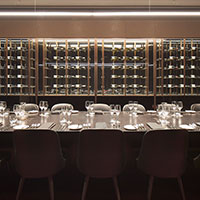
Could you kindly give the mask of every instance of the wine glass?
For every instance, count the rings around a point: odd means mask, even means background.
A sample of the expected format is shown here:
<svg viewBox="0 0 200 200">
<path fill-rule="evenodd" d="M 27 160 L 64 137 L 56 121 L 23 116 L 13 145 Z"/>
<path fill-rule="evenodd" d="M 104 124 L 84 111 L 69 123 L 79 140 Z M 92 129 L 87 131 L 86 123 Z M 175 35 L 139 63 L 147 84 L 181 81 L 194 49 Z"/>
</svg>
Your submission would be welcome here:
<svg viewBox="0 0 200 200">
<path fill-rule="evenodd" d="M 44 111 L 43 113 L 44 109 L 44 101 L 40 101 L 39 104 L 39 106 L 41 110 L 41 116 L 44 116 Z"/>
<path fill-rule="evenodd" d="M 48 101 L 43 101 L 43 104 L 44 114 L 45 116 L 45 113 L 48 108 Z"/>
<path fill-rule="evenodd" d="M 93 116 L 95 114 L 94 109 L 94 104 L 93 106 L 94 102 L 92 101 L 90 101 L 90 104 L 88 109 L 89 113 L 89 116 Z"/>
<path fill-rule="evenodd" d="M 14 104 L 13 107 L 13 111 L 17 119 L 19 119 L 20 113 L 20 105 L 18 104 Z"/>
<path fill-rule="evenodd" d="M 7 105 L 6 101 L 0 101 L 0 112 L 3 116 L 3 112 L 4 113 L 7 106 Z"/>
<path fill-rule="evenodd" d="M 86 116 L 90 116 L 89 115 L 88 111 L 90 104 L 91 101 L 87 101 L 89 100 L 85 101 L 85 107 L 87 111 L 87 112 Z"/>
<path fill-rule="evenodd" d="M 113 123 L 115 123 L 114 115 L 115 113 L 115 106 L 116 105 L 112 104 L 110 106 L 110 112 L 111 118 L 110 122 Z"/>
<path fill-rule="evenodd" d="M 115 112 L 118 117 L 121 111 L 121 105 L 117 104 L 116 106 L 115 104 Z"/>
<path fill-rule="evenodd" d="M 177 107 L 179 111 L 179 116 L 181 116 L 181 111 L 183 107 L 183 102 L 182 101 L 178 101 L 177 103 Z"/>
<path fill-rule="evenodd" d="M 130 111 L 129 116 L 132 116 L 132 112 L 134 104 L 134 102 L 133 101 L 129 101 L 128 104 L 128 106 Z"/>
<path fill-rule="evenodd" d="M 72 105 L 67 106 L 66 108 L 68 119 L 67 123 L 70 124 L 71 122 L 71 114 L 73 109 Z"/>
<path fill-rule="evenodd" d="M 134 113 L 133 111 L 135 117 L 136 116 L 137 116 L 138 105 L 138 101 L 133 101 L 133 109 Z"/>
<path fill-rule="evenodd" d="M 172 116 L 176 116 L 177 108 L 177 102 L 176 101 L 172 101 L 172 102 L 171 106 Z"/>
<path fill-rule="evenodd" d="M 120 116 L 121 110 L 121 105 L 117 104 L 115 107 L 115 112 L 118 119 L 119 114 Z M 115 122 L 120 123 L 118 120 Z"/>
</svg>

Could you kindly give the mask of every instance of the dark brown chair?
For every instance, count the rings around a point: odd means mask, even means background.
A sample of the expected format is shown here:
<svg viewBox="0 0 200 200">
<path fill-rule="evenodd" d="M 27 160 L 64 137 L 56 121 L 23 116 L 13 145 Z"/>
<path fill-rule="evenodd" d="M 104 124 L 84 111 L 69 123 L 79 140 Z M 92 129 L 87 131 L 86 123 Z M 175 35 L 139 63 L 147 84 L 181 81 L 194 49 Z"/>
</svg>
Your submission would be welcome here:
<svg viewBox="0 0 200 200">
<path fill-rule="evenodd" d="M 52 176 L 64 168 L 65 162 L 62 154 L 60 142 L 59 138 L 56 132 L 49 130 L 17 130 L 13 132 L 14 153 L 16 170 L 20 175 L 21 177 L 16 198 L 18 200 L 23 187 L 23 184 L 26 178 L 48 178 L 49 181 L 50 195 L 51 200 L 55 199 L 54 198 L 53 180 Z"/>
<path fill-rule="evenodd" d="M 191 105 L 191 110 L 198 111 L 200 111 L 200 103 L 196 103 Z"/>
<path fill-rule="evenodd" d="M 186 167 L 186 163 L 188 144 L 188 134 L 187 130 L 153 130 L 146 133 L 143 138 L 142 144 L 137 162 L 138 168 L 142 170 L 146 174 L 150 175 L 148 193 L 148 200 L 152 199 L 151 198 L 152 189 L 154 177 L 167 178 L 177 178 L 183 200 L 185 200 L 185 196 L 181 177 L 184 172 Z"/>
<path fill-rule="evenodd" d="M 85 200 L 86 193 L 89 180 L 89 178 L 112 178 L 114 183 L 115 191 L 116 191 L 117 199 L 120 200 L 120 194 L 118 185 L 117 181 L 117 177 L 121 172 L 123 168 L 124 162 L 124 141 L 122 132 L 119 130 L 95 130 L 89 129 L 91 130 L 83 130 L 80 134 L 80 138 L 78 148 L 78 155 L 77 164 L 78 168 L 85 176 L 83 190 L 81 200 Z"/>
</svg>

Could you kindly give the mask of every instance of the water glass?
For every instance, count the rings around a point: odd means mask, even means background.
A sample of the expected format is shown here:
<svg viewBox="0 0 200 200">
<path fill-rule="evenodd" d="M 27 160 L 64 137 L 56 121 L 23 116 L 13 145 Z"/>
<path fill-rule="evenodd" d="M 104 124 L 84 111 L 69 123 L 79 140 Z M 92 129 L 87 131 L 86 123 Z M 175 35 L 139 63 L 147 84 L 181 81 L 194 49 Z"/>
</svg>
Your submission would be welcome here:
<svg viewBox="0 0 200 200">
<path fill-rule="evenodd" d="M 6 109 L 7 105 L 6 101 L 0 101 L 0 114 L 3 115 Z"/>
<path fill-rule="evenodd" d="M 89 115 L 90 116 L 94 116 L 95 112 L 94 111 L 94 107 L 93 102 L 90 102 L 90 105 L 88 109 Z"/>
<path fill-rule="evenodd" d="M 138 101 L 133 101 L 133 115 L 136 116 L 137 116 L 138 105 Z"/>
<path fill-rule="evenodd" d="M 9 115 L 9 120 L 10 126 L 15 126 L 17 123 L 17 119 L 15 115 Z"/>
<path fill-rule="evenodd" d="M 40 101 L 39 104 L 39 106 L 41 110 L 41 116 L 44 116 L 45 114 L 45 112 L 48 108 L 48 102 L 46 101 Z"/>
<path fill-rule="evenodd" d="M 47 110 L 48 108 L 48 101 L 44 101 L 43 103 L 44 115 Z"/>
<path fill-rule="evenodd" d="M 68 118 L 67 123 L 70 124 L 71 124 L 71 114 L 73 109 L 72 105 L 69 105 L 69 107 L 68 105 L 66 109 Z"/>
<path fill-rule="evenodd" d="M 128 104 L 129 109 L 130 113 L 129 111 L 129 116 L 132 116 L 133 106 L 134 108 L 134 102 L 133 101 L 129 101 Z"/>
</svg>

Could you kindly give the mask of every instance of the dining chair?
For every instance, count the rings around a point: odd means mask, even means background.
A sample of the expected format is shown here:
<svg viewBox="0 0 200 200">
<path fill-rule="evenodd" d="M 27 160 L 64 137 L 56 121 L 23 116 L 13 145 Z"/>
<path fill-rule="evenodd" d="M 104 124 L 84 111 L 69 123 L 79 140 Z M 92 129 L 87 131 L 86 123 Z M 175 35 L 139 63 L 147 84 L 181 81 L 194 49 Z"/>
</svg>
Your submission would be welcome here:
<svg viewBox="0 0 200 200">
<path fill-rule="evenodd" d="M 192 104 L 190 109 L 196 111 L 200 111 L 200 103 L 194 103 L 196 104 Z"/>
<path fill-rule="evenodd" d="M 67 103 L 60 103 L 53 105 L 51 109 L 52 114 L 53 113 L 57 113 L 61 112 L 62 108 L 67 107 L 68 107 L 72 106 L 72 109 L 74 109 L 73 106 L 71 104 Z"/>
<path fill-rule="evenodd" d="M 19 200 L 20 195 L 22 191 L 25 179 L 30 178 L 48 178 L 49 182 L 50 196 L 50 200 L 54 200 L 54 196 L 53 175 L 54 175 L 64 168 L 65 164 L 65 160 L 63 157 L 59 137 L 55 131 L 49 130 L 40 130 L 15 130 L 13 133 L 14 155 L 14 159 L 16 170 L 19 174 L 21 176 L 16 197 L 16 200 Z"/>
<path fill-rule="evenodd" d="M 120 200 L 120 193 L 117 180 L 117 176 L 120 174 L 123 169 L 125 161 L 124 160 L 124 141 L 122 131 L 118 130 L 89 129 L 87 130 L 83 130 L 80 134 L 78 147 L 78 151 L 77 166 L 80 172 L 84 174 L 85 176 L 81 200 L 85 200 L 88 184 L 90 178 L 112 178 L 113 180 L 115 190 L 118 200 Z"/>
<path fill-rule="evenodd" d="M 25 107 L 25 111 L 27 112 L 34 111 L 39 112 L 39 106 L 36 104 L 30 103 L 28 103 L 24 105 Z"/>
<path fill-rule="evenodd" d="M 139 156 L 137 160 L 137 165 L 139 169 L 150 176 L 148 190 L 147 199 L 150 200 L 151 198 L 154 177 L 165 178 L 177 178 L 178 182 L 181 192 L 182 199 L 185 200 L 185 197 L 183 185 L 181 177 L 184 172 L 186 167 L 186 163 L 188 146 L 188 134 L 187 130 L 181 129 L 179 130 L 153 130 L 146 132 L 143 138 Z"/>
<path fill-rule="evenodd" d="M 147 111 L 146 110 L 144 106 L 140 104 L 137 104 L 137 110 L 143 112 Z M 127 104 L 123 106 L 123 111 L 127 111 L 125 112 L 130 111 L 129 106 L 131 104 Z"/>
<path fill-rule="evenodd" d="M 193 160 L 195 168 L 200 169 L 200 154 L 198 154 Z"/>
<path fill-rule="evenodd" d="M 106 104 L 102 103 L 94 103 L 96 104 L 92 104 L 94 109 L 94 111 L 110 111 L 110 106 Z"/>
<path fill-rule="evenodd" d="M 10 166 L 11 152 L 4 150 L 6 151 L 1 151 L 0 154 L 0 166 L 3 166 L 5 164 L 7 169 L 8 169 L 9 172 L 10 170 Z"/>
</svg>

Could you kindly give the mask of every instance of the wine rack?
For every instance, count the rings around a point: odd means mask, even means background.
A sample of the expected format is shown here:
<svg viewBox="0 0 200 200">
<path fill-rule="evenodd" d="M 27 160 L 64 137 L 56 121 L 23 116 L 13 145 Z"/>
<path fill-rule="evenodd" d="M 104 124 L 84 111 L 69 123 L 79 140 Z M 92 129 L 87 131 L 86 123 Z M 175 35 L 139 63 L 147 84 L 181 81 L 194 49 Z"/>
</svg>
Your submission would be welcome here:
<svg viewBox="0 0 200 200">
<path fill-rule="evenodd" d="M 191 40 L 186 40 L 185 43 L 185 93 L 186 95 L 190 95 L 199 94 L 200 92 L 200 40 L 196 40 L 195 39 Z"/>
<path fill-rule="evenodd" d="M 148 46 L 147 41 L 127 40 L 120 40 L 112 41 L 107 40 L 98 43 L 98 51 L 103 55 L 99 57 L 99 63 L 102 62 L 102 65 L 98 65 L 102 67 L 101 75 L 102 79 L 103 80 L 98 82 L 102 84 L 102 91 L 98 93 L 105 95 L 138 95 L 143 94 L 141 95 L 147 94 L 148 83 L 147 79 L 148 67 L 148 63 L 147 55 L 146 51 Z"/>
<path fill-rule="evenodd" d="M 7 72 L 6 65 L 7 64 L 6 61 L 6 41 L 5 39 L 1 39 L 0 42 L 0 93 L 5 95 L 6 93 L 6 80 L 5 76 Z"/>
<path fill-rule="evenodd" d="M 4 51 L 4 59 L 5 57 L 4 66 L 6 71 L 5 75 L 6 84 L 5 86 L 6 90 L 6 94 L 11 95 L 15 94 L 16 95 L 22 95 L 20 94 L 27 95 L 34 95 L 35 93 L 35 88 L 36 84 L 35 80 L 36 76 L 35 65 L 35 44 L 34 40 L 26 39 L 9 39 L 7 40 L 6 41 L 6 45 L 3 46 L 7 48 L 5 48 Z"/>
<path fill-rule="evenodd" d="M 174 38 L 164 39 L 66 39 L 20 39 L 2 38 L 0 41 L 0 95 L 14 95 L 21 96 L 25 95 L 40 96 L 46 96 L 50 95 L 57 96 L 76 96 L 74 95 L 93 96 L 152 96 L 188 96 L 200 94 L 200 39 L 191 38 L 183 39 Z"/>
<path fill-rule="evenodd" d="M 94 47 L 93 43 L 86 40 L 84 41 L 50 40 L 44 40 L 39 42 L 40 48 L 43 52 L 42 58 L 42 62 L 40 64 L 41 68 L 40 69 L 40 73 L 42 74 L 43 80 L 41 80 L 42 88 L 40 88 L 40 94 L 48 95 L 52 94 L 59 95 L 87 95 L 93 92 L 90 85 L 91 77 L 91 68 L 90 63 L 93 58 L 94 57 L 90 57 L 90 52 Z"/>
</svg>

